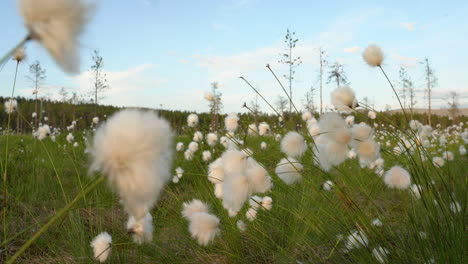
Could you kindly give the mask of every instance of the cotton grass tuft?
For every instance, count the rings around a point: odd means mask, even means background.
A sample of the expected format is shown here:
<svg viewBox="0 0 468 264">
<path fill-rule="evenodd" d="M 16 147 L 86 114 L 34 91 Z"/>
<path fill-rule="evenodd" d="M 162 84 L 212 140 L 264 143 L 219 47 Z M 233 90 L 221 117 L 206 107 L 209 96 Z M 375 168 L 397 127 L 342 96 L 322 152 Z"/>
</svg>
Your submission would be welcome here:
<svg viewBox="0 0 468 264">
<path fill-rule="evenodd" d="M 406 170 L 399 166 L 394 166 L 384 174 L 384 181 L 387 186 L 391 188 L 404 189 L 408 188 L 410 186 L 411 182 L 411 178 L 410 174 Z"/>
<path fill-rule="evenodd" d="M 71 73 L 77 73 L 79 70 L 78 39 L 83 31 L 86 23 L 91 19 L 91 14 L 93 6 L 88 4 L 84 1 L 78 0 L 21 0 L 19 3 L 19 9 L 29 33 L 29 37 L 38 41 L 45 47 L 60 67 L 65 71 Z"/>
<path fill-rule="evenodd" d="M 374 44 L 370 45 L 364 50 L 362 55 L 364 60 L 369 66 L 374 67 L 378 67 L 382 65 L 384 59 L 384 55 L 382 49 L 378 46 Z"/>
<path fill-rule="evenodd" d="M 290 131 L 285 135 L 281 141 L 281 151 L 287 155 L 287 156 L 295 158 L 299 158 L 307 149 L 307 145 L 302 135 L 294 131 Z"/>
<path fill-rule="evenodd" d="M 118 111 L 103 124 L 97 130 L 92 141 L 89 151 L 92 160 L 90 171 L 102 171 L 106 176 L 111 187 L 117 191 L 123 202 L 124 208 L 131 217 L 135 218 L 135 224 L 144 226 L 144 222 L 148 217 L 149 211 L 156 202 L 165 183 L 171 178 L 170 171 L 172 160 L 172 145 L 173 134 L 167 121 L 159 117 L 153 112 L 130 109 Z M 130 131 L 121 128 L 135 128 Z"/>
<path fill-rule="evenodd" d="M 100 263 L 105 262 L 108 258 L 111 252 L 111 247 L 112 239 L 110 235 L 106 232 L 102 232 L 92 240 L 91 244 L 92 250 L 93 248 L 94 259 L 97 259 Z"/>
</svg>

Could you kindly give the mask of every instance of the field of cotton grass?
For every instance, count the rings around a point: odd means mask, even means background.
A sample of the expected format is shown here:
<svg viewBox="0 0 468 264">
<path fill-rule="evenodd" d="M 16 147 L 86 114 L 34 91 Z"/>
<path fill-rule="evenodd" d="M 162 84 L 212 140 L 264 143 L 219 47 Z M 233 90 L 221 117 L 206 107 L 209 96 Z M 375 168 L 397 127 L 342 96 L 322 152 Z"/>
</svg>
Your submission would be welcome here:
<svg viewBox="0 0 468 264">
<path fill-rule="evenodd" d="M 89 263 L 98 262 L 121 263 L 464 263 L 466 254 L 466 197 L 468 126 L 466 119 L 447 127 L 436 124 L 432 127 L 403 114 L 404 121 L 396 124 L 385 114 L 359 104 L 355 91 L 346 85 L 331 91 L 331 102 L 335 110 L 321 115 L 296 111 L 273 122 L 243 120 L 236 112 L 222 116 L 219 129 L 202 124 L 196 112 L 188 115 L 183 134 L 175 134 L 167 121 L 152 110 L 124 109 L 110 116 L 97 116 L 88 121 L 89 129 L 77 130 L 73 121 L 64 131 L 49 126 L 44 118 L 32 134 L 13 134 L 8 126 L 0 137 L 2 177 L 0 259 L 1 263 Z M 19 6 L 30 34 L 0 60 L 1 65 L 29 41 L 39 41 L 66 72 L 76 71 L 76 43 L 91 8 L 80 1 L 59 0 L 53 5 L 24 0 Z M 371 70 L 379 69 L 386 79 L 383 50 L 372 44 L 362 53 Z M 13 98 L 5 102 L 4 111 L 11 117 L 20 106 Z M 208 102 L 216 99 L 208 91 L 203 96 Z M 250 81 L 240 78 L 248 87 Z M 390 81 L 387 89 L 395 89 Z"/>
</svg>

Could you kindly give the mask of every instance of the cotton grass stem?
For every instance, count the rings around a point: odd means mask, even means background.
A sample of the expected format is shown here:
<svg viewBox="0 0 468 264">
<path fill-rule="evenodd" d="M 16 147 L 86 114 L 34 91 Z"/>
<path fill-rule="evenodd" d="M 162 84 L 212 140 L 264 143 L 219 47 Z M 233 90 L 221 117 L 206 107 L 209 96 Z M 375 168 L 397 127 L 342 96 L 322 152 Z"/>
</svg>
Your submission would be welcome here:
<svg viewBox="0 0 468 264">
<path fill-rule="evenodd" d="M 9 140 L 10 127 L 11 119 L 11 115 L 12 111 L 9 111 L 8 113 L 7 132 L 6 136 L 5 157 L 5 161 L 3 177 L 3 209 L 4 207 L 3 214 L 3 226 L 4 240 L 6 240 L 6 223 L 7 201 L 7 174 L 8 162 Z M 11 96 L 10 99 L 10 105 L 12 101 L 14 94 L 16 83 L 18 69 L 20 61 L 17 61 L 15 71 L 14 79 Z M 14 53 L 16 49 L 12 52 Z M 0 65 L 1 67 L 1 62 Z"/>
<path fill-rule="evenodd" d="M 268 63 L 266 67 L 270 70 L 270 71 L 273 75 L 277 81 L 288 98 L 291 104 L 294 108 L 297 113 L 299 113 L 299 112 L 295 105 L 292 101 L 292 98 L 291 98 L 286 90 L 279 79 L 278 78 L 276 74 L 274 73 L 269 64 Z"/>
<path fill-rule="evenodd" d="M 100 176 L 99 178 L 90 185 L 83 191 L 78 194 L 74 199 L 63 208 L 51 219 L 37 232 L 13 255 L 11 259 L 6 262 L 8 264 L 12 263 L 28 249 L 34 242 L 58 220 L 63 216 L 79 201 L 88 193 L 94 189 L 99 184 L 105 180 L 104 176 Z"/>
<path fill-rule="evenodd" d="M 405 110 L 397 93 L 393 85 L 387 75 L 383 68 L 380 65 L 378 66 L 384 75 L 391 87 L 398 101 L 403 112 L 403 114 L 405 118 L 406 123 L 409 123 L 409 119 L 408 121 Z"/>
<path fill-rule="evenodd" d="M 28 35 L 24 38 L 15 46 L 0 59 L 0 71 L 1 71 L 6 62 L 10 59 L 17 49 L 22 47 L 25 43 L 31 39 L 29 35 Z"/>
<path fill-rule="evenodd" d="M 275 113 L 279 116 L 281 116 L 281 114 L 266 100 L 258 91 L 258 90 L 253 87 L 244 77 L 240 76 L 239 78 L 246 82 L 262 99 L 266 102 Z"/>
</svg>

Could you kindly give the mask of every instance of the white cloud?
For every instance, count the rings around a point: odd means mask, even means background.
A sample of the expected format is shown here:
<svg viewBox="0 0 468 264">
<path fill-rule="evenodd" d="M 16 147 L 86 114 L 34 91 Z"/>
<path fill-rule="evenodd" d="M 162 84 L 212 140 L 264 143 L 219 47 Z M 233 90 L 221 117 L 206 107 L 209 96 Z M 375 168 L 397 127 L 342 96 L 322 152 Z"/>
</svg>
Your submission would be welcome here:
<svg viewBox="0 0 468 264">
<path fill-rule="evenodd" d="M 103 72 L 106 76 L 110 89 L 105 92 L 105 96 L 104 103 L 109 103 L 115 105 L 148 105 L 148 98 L 145 98 L 145 94 L 144 90 L 154 88 L 161 84 L 166 83 L 166 79 L 156 76 L 153 74 L 144 74 L 156 66 L 153 64 L 143 64 L 120 71 L 105 71 Z M 74 77 L 73 78 L 78 87 L 79 93 L 87 93 L 93 85 L 93 74 L 89 70 Z"/>
<path fill-rule="evenodd" d="M 414 22 L 404 22 L 400 24 L 402 27 L 409 31 L 413 31 L 416 30 L 416 23 Z"/>
<path fill-rule="evenodd" d="M 356 53 L 360 51 L 362 49 L 358 46 L 354 46 L 352 47 L 345 48 L 344 47 L 343 52 L 348 53 Z"/>
<path fill-rule="evenodd" d="M 406 57 L 395 53 L 391 55 L 391 57 L 399 62 L 398 65 L 404 67 L 408 68 L 412 68 L 416 67 L 419 61 L 421 61 L 420 59 L 412 57 Z"/>
</svg>

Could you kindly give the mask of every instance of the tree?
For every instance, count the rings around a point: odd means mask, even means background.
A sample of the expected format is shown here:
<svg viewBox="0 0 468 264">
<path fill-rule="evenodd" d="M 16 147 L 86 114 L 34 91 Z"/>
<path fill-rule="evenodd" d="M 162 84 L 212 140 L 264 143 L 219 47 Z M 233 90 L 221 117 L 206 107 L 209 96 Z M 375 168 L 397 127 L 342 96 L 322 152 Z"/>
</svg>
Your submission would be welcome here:
<svg viewBox="0 0 468 264">
<path fill-rule="evenodd" d="M 282 115 L 287 108 L 287 106 L 288 100 L 284 97 L 280 95 L 278 95 L 276 102 L 275 101 L 277 108 L 278 112 Z"/>
<path fill-rule="evenodd" d="M 306 92 L 305 97 L 305 102 L 304 106 L 306 110 L 312 113 L 314 113 L 316 109 L 314 102 L 314 94 L 316 89 L 312 86 L 311 86 L 309 91 Z"/>
<path fill-rule="evenodd" d="M 360 103 L 362 102 L 363 106 L 366 106 L 364 107 L 369 108 L 370 106 L 370 99 L 368 97 L 364 97 L 364 99 L 363 97 Z"/>
<path fill-rule="evenodd" d="M 432 117 L 431 106 L 432 90 L 437 84 L 437 79 L 435 75 L 435 73 L 429 62 L 428 58 L 424 58 L 426 59 L 422 62 L 420 63 L 424 65 L 425 76 L 426 82 L 426 91 L 428 99 L 428 124 L 431 125 L 431 115 Z"/>
<path fill-rule="evenodd" d="M 459 113 L 459 97 L 460 95 L 456 92 L 454 91 L 450 91 L 447 96 L 446 98 L 448 106 L 449 106 L 449 113 L 454 123 L 455 122 L 457 121 L 457 117 Z"/>
<path fill-rule="evenodd" d="M 249 102 L 249 107 L 248 107 L 251 112 L 252 113 L 254 118 L 254 121 L 257 125 L 258 121 L 258 116 L 260 113 L 260 106 L 258 102 L 258 95 L 256 94 L 254 99 Z"/>
<path fill-rule="evenodd" d="M 291 32 L 288 28 L 286 33 L 284 41 L 286 45 L 285 52 L 280 54 L 281 58 L 278 62 L 283 64 L 287 64 L 289 69 L 289 73 L 284 75 L 285 79 L 289 82 L 289 97 L 290 105 L 289 110 L 291 113 L 293 104 L 292 99 L 292 82 L 294 78 L 295 70 L 302 62 L 299 57 L 295 57 L 293 54 L 293 50 L 296 46 L 299 39 L 295 38 L 295 32 Z"/>
<path fill-rule="evenodd" d="M 401 66 L 399 70 L 399 74 L 401 89 L 399 97 L 402 99 L 403 103 L 403 108 L 406 108 L 406 97 L 408 90 L 408 85 L 407 80 L 408 82 L 408 77 L 406 69 L 402 67 Z"/>
<path fill-rule="evenodd" d="M 92 57 L 93 63 L 90 70 L 92 74 L 93 87 L 90 91 L 90 94 L 95 98 L 91 100 L 94 104 L 94 115 L 97 116 L 97 108 L 99 101 L 104 98 L 103 93 L 110 88 L 107 82 L 106 75 L 103 71 L 104 63 L 102 56 L 100 56 L 98 50 L 94 50 Z"/>
<path fill-rule="evenodd" d="M 58 93 L 60 97 L 59 100 L 61 102 L 62 106 L 62 128 L 65 128 L 66 126 L 66 113 L 67 113 L 66 109 L 66 105 L 68 101 L 68 92 L 65 87 L 61 87 L 61 88 Z"/>
<path fill-rule="evenodd" d="M 411 118 L 414 119 L 414 107 L 416 106 L 417 102 L 415 93 L 415 89 L 411 80 L 409 79 L 408 85 L 409 101 L 409 105 L 411 114 Z"/>
<path fill-rule="evenodd" d="M 217 131 L 217 128 L 219 116 L 220 112 L 221 112 L 222 106 L 221 98 L 222 94 L 219 90 L 219 85 L 216 81 L 211 83 L 212 88 L 213 100 L 209 101 L 210 112 L 212 117 L 211 120 L 211 127 L 212 131 Z"/>
<path fill-rule="evenodd" d="M 38 95 L 40 87 L 45 79 L 46 79 L 46 70 L 42 68 L 39 61 L 35 61 L 34 63 L 30 65 L 29 70 L 29 76 L 25 76 L 31 83 L 34 90 L 33 89 L 33 93 L 35 96 L 35 112 L 37 115 L 38 111 L 37 106 L 38 100 Z M 39 119 L 35 118 L 36 128 L 38 124 L 38 122 L 42 117 L 42 108 L 39 114 Z"/>
<path fill-rule="evenodd" d="M 328 61 L 326 59 L 325 55 L 325 51 L 324 51 L 321 46 L 319 49 L 320 61 L 319 82 L 320 80 L 320 115 L 322 115 L 323 111 L 323 101 L 322 92 L 323 74 L 323 68 L 327 66 L 328 65 Z"/>
<path fill-rule="evenodd" d="M 329 73 L 328 79 L 327 80 L 327 84 L 333 81 L 336 82 L 338 88 L 340 85 L 341 84 L 346 84 L 348 83 L 344 70 L 343 65 L 337 61 L 332 65 L 330 66 L 331 70 Z"/>
</svg>

